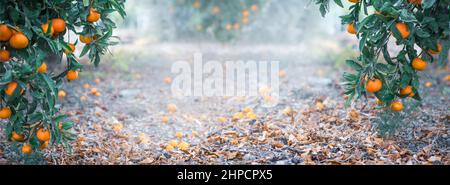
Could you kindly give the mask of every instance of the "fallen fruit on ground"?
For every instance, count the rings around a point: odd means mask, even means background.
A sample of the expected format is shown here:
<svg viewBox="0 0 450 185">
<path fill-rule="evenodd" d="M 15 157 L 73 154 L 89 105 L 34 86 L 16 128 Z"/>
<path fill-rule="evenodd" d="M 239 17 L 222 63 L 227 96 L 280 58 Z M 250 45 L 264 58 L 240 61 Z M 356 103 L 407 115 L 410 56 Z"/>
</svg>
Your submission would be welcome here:
<svg viewBox="0 0 450 185">
<path fill-rule="evenodd" d="M 168 104 L 167 107 L 167 111 L 171 113 L 173 113 L 177 111 L 177 106 L 174 104 Z"/>
<path fill-rule="evenodd" d="M 183 133 L 181 132 L 176 132 L 176 137 L 178 138 L 182 138 L 183 137 Z"/>
</svg>

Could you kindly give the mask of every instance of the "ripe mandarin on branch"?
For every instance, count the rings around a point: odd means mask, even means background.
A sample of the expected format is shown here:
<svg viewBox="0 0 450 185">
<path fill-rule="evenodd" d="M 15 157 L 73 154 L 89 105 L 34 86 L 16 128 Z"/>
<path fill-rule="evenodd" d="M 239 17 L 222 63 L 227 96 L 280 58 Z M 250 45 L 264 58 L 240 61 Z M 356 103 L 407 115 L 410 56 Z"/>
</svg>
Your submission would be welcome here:
<svg viewBox="0 0 450 185">
<path fill-rule="evenodd" d="M 48 147 L 49 143 L 49 141 L 45 141 L 44 143 L 43 141 L 39 147 L 40 150 L 43 150 Z"/>
<path fill-rule="evenodd" d="M 400 90 L 400 94 L 403 95 L 407 95 L 411 93 L 412 93 L 412 87 L 413 86 L 409 85 L 408 86 Z"/>
<path fill-rule="evenodd" d="M 89 15 L 87 17 L 87 21 L 91 23 L 95 23 L 96 22 L 100 19 L 101 15 L 96 9 L 92 8 L 89 11 Z"/>
<path fill-rule="evenodd" d="M 3 119 L 7 119 L 11 117 L 12 113 L 11 109 L 8 107 L 4 107 L 0 109 L 0 118 Z"/>
<path fill-rule="evenodd" d="M 21 150 L 23 154 L 28 154 L 32 153 L 32 148 L 30 144 L 25 144 L 23 145 Z"/>
<path fill-rule="evenodd" d="M 52 26 L 51 28 L 49 24 L 50 23 L 45 23 L 41 25 L 42 30 L 44 34 L 47 34 L 51 36 L 54 34 L 54 29 Z M 48 29 L 50 28 L 50 32 Z"/>
<path fill-rule="evenodd" d="M 395 25 L 397 29 L 400 33 L 402 38 L 405 39 L 409 37 L 410 33 L 409 29 L 407 24 L 399 22 L 400 23 L 396 23 L 396 25 Z"/>
<path fill-rule="evenodd" d="M 72 54 L 75 50 L 76 49 L 74 44 L 70 43 L 69 44 L 68 42 L 67 47 L 64 48 L 64 53 L 67 54 Z"/>
<path fill-rule="evenodd" d="M 442 44 L 438 43 L 436 47 L 437 47 L 437 50 L 436 51 L 432 49 L 429 49 L 428 52 L 430 54 L 438 54 L 442 51 L 443 47 Z"/>
<path fill-rule="evenodd" d="M 69 70 L 67 73 L 66 78 L 70 81 L 72 81 L 78 78 L 78 71 L 73 70 Z"/>
<path fill-rule="evenodd" d="M 41 141 L 46 142 L 44 141 L 49 141 L 50 139 L 50 137 L 51 135 L 49 130 L 42 128 L 41 128 L 37 130 L 36 133 L 37 138 Z"/>
<path fill-rule="evenodd" d="M 382 84 L 381 80 L 377 79 L 372 79 L 374 80 L 368 80 L 367 85 L 366 83 L 366 88 L 367 92 L 374 93 L 378 92 L 382 88 Z"/>
<path fill-rule="evenodd" d="M 26 48 L 29 44 L 29 41 L 27 37 L 22 33 L 16 33 L 10 38 L 9 42 L 11 47 L 15 49 L 22 49 Z"/>
<path fill-rule="evenodd" d="M 10 52 L 6 50 L 0 50 L 0 61 L 4 62 L 8 62 L 10 59 Z"/>
<path fill-rule="evenodd" d="M 4 24 L 0 24 L 0 41 L 7 41 L 11 38 L 13 34 L 11 30 L 8 26 Z"/>
<path fill-rule="evenodd" d="M 58 93 L 58 97 L 63 98 L 66 96 L 66 92 L 63 90 L 59 90 Z"/>
<path fill-rule="evenodd" d="M 52 26 L 55 33 L 59 33 L 64 32 L 66 28 L 66 24 L 64 20 L 60 18 L 56 18 L 52 20 Z"/>
<path fill-rule="evenodd" d="M 347 32 L 351 34 L 357 34 L 357 31 L 355 27 L 354 23 L 349 23 L 347 26 Z"/>
<path fill-rule="evenodd" d="M 80 35 L 79 38 L 82 43 L 88 44 L 92 43 L 93 39 L 93 37 L 91 36 L 86 36 Z"/>
<path fill-rule="evenodd" d="M 40 73 L 41 74 L 46 72 L 47 70 L 47 66 L 45 62 L 43 62 L 38 69 L 38 73 Z"/>
<path fill-rule="evenodd" d="M 422 4 L 422 0 L 408 0 L 408 2 L 417 6 L 421 5 Z"/>
<path fill-rule="evenodd" d="M 177 111 L 177 106 L 174 104 L 168 104 L 167 107 L 167 111 L 171 113 L 173 113 Z"/>
<path fill-rule="evenodd" d="M 11 82 L 9 83 L 8 83 L 5 89 L 5 93 L 9 96 L 12 96 L 18 85 L 18 83 L 16 82 Z"/>
<path fill-rule="evenodd" d="M 23 134 L 19 134 L 15 131 L 13 131 L 11 135 L 11 140 L 19 142 L 21 142 L 25 140 L 25 136 Z"/>
<path fill-rule="evenodd" d="M 397 111 L 402 111 L 403 109 L 403 105 L 402 103 L 398 101 L 394 101 L 393 103 L 392 101 L 390 108 L 391 106 L 391 110 L 395 111 L 399 112 Z"/>
<path fill-rule="evenodd" d="M 412 66 L 415 70 L 421 71 L 425 70 L 427 67 L 427 62 L 420 58 L 415 58 L 415 60 L 414 58 L 411 64 Z"/>
</svg>

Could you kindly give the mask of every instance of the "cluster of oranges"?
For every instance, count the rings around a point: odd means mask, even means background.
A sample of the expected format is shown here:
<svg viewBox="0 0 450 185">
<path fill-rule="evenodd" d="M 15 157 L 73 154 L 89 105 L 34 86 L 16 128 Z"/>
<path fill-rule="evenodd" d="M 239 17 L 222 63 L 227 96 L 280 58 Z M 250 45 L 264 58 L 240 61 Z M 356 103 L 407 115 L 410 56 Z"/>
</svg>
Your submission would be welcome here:
<svg viewBox="0 0 450 185">
<path fill-rule="evenodd" d="M 49 130 L 44 128 L 38 128 L 34 133 L 39 141 L 40 143 L 39 149 L 44 149 L 48 146 L 51 136 L 51 134 Z M 16 133 L 18 132 L 13 131 L 11 135 L 11 140 L 18 142 L 22 142 L 26 140 L 28 138 L 27 137 L 24 133 L 22 134 Z M 24 143 L 21 149 L 22 153 L 27 154 L 33 153 L 32 152 L 33 150 L 31 145 L 27 143 Z"/>
<path fill-rule="evenodd" d="M 250 12 L 252 11 L 254 12 L 258 10 L 258 6 L 256 5 L 252 5 L 250 8 L 250 10 L 246 9 L 242 10 L 241 13 L 241 19 L 239 23 L 238 21 L 234 23 L 228 23 L 225 25 L 225 29 L 228 31 L 235 30 L 239 30 L 241 27 L 241 25 L 248 25 L 250 22 Z"/>
<path fill-rule="evenodd" d="M 6 63 L 11 62 L 16 58 L 12 55 L 9 49 L 16 50 L 22 50 L 33 44 L 27 35 L 20 31 L 20 28 L 6 24 L 0 24 L 0 62 Z M 56 38 L 63 35 L 66 31 L 67 26 L 65 20 L 61 18 L 54 18 L 44 23 L 41 24 L 40 28 L 45 37 Z M 46 148 L 50 139 L 50 131 L 41 127 L 35 131 L 34 134 L 28 134 L 31 136 L 35 135 L 40 140 L 40 148 L 42 149 Z M 25 88 L 20 86 L 17 81 L 12 81 L 6 84 L 4 91 L 7 96 L 14 96 L 16 92 L 22 94 L 24 93 Z M 100 20 L 101 15 L 95 8 L 90 8 L 89 13 L 86 18 L 86 21 L 90 23 L 94 23 Z M 0 109 L 0 119 L 8 119 L 13 115 L 13 111 L 9 106 L 5 106 Z M 11 135 L 11 140 L 19 142 L 23 142 L 30 138 L 22 134 L 13 131 Z M 68 70 L 65 77 L 70 81 L 76 80 L 78 77 L 78 70 Z M 82 43 L 90 44 L 98 37 L 92 36 L 80 35 L 79 39 Z M 68 55 L 72 55 L 75 50 L 75 45 L 72 43 L 65 43 L 68 45 L 61 51 Z M 43 74 L 47 72 L 47 64 L 43 61 L 35 71 L 39 74 Z M 24 154 L 28 154 L 32 152 L 32 146 L 25 142 L 22 147 L 22 151 Z M 61 89 L 58 93 L 58 97 L 65 97 L 66 93 Z M 99 95 L 99 92 L 93 92 L 94 95 Z M 15 57 L 19 60 L 19 57 Z"/>
<path fill-rule="evenodd" d="M 367 80 L 366 87 L 366 91 L 370 93 L 375 93 L 379 92 L 382 88 L 383 84 L 380 79 L 375 78 Z M 410 31 L 408 25 L 402 22 L 398 22 L 394 25 L 398 31 L 403 39 L 408 39 L 410 36 Z M 424 71 L 427 67 L 428 63 L 420 57 L 415 57 L 411 63 L 411 67 L 417 71 Z M 412 85 L 409 85 L 403 88 L 400 88 L 399 93 L 401 97 L 411 97 L 415 96 Z M 399 101 L 393 101 L 390 106 L 391 110 L 396 111 L 403 111 L 403 104 Z M 347 32 L 351 34 L 358 34 L 358 30 L 356 28 L 355 24 L 352 22 L 347 25 Z M 437 46 L 437 50 L 430 49 L 429 48 L 427 52 L 432 55 L 439 54 L 442 50 L 442 44 L 438 43 Z M 417 6 L 421 4 L 423 0 L 408 0 L 408 2 Z M 359 3 L 359 0 L 349 0 L 349 2 L 354 3 Z M 376 11 L 375 14 L 380 14 L 380 12 Z M 378 104 L 383 104 L 380 100 Z"/>
</svg>

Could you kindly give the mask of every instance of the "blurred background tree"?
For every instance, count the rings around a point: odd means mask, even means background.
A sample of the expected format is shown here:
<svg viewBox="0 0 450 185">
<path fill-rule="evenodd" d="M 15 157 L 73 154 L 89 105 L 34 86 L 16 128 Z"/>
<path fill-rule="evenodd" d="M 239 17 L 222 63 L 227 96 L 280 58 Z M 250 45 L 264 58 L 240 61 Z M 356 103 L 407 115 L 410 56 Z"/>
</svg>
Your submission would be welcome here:
<svg viewBox="0 0 450 185">
<path fill-rule="evenodd" d="M 122 27 L 128 29 L 133 33 L 127 34 L 129 38 L 121 38 L 132 40 L 146 35 L 156 41 L 213 41 L 228 42 L 233 41 L 259 43 L 295 43 L 308 39 L 318 37 L 325 38 L 331 36 L 342 28 L 340 24 L 338 15 L 343 12 L 336 11 L 326 18 L 322 18 L 316 6 L 309 1 L 287 0 L 280 1 L 266 0 L 235 0 L 231 1 L 213 0 L 179 0 L 165 1 L 155 0 L 149 1 L 141 0 L 127 1 L 127 12 L 129 12 L 129 16 L 127 20 L 123 22 Z"/>
</svg>

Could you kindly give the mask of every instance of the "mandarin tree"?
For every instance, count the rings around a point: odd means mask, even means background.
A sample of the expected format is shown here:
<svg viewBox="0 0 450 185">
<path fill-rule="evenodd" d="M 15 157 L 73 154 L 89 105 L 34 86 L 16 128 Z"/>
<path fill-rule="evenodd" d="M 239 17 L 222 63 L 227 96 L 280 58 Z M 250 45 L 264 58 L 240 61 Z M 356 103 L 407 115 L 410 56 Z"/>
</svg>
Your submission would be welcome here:
<svg viewBox="0 0 450 185">
<path fill-rule="evenodd" d="M 420 101 L 421 95 L 419 88 L 420 72 L 426 70 L 429 63 L 437 62 L 441 65 L 446 65 L 448 61 L 448 53 L 450 45 L 450 0 L 349 0 L 348 14 L 341 16 L 342 24 L 347 25 L 348 32 L 355 35 L 359 40 L 359 46 L 360 56 L 356 60 L 347 60 L 347 64 L 354 69 L 355 73 L 343 73 L 345 93 L 348 97 L 347 106 L 353 98 L 366 97 L 371 94 L 375 95 L 383 106 L 395 112 L 401 111 L 404 107 L 401 100 L 405 98 L 410 97 Z M 329 0 L 314 0 L 319 6 L 321 12 L 324 16 L 329 9 Z M 342 0 L 333 0 L 338 6 L 344 7 Z M 396 52 L 389 48 L 396 44 L 400 49 Z"/>
<path fill-rule="evenodd" d="M 0 90 L 1 101 L 0 118 L 6 122 L 6 134 L 12 142 L 16 142 L 21 148 L 22 153 L 29 154 L 53 144 L 63 143 L 66 147 L 70 147 L 68 141 L 72 140 L 74 136 L 71 130 L 73 124 L 66 116 L 59 113 L 58 96 L 58 91 L 62 83 L 77 79 L 79 71 L 84 68 L 78 61 L 78 57 L 87 56 L 95 65 L 99 64 L 101 56 L 107 52 L 108 46 L 114 44 L 112 32 L 116 26 L 110 15 L 115 12 L 124 18 L 124 0 L 35 0 L 31 1 L 19 0 L 0 0 Z M 63 70 L 48 71 L 45 61 L 50 58 L 57 58 L 58 65 L 64 65 Z M 75 51 L 77 47 L 82 48 L 80 52 Z M 83 44 L 78 42 L 78 36 Z"/>
</svg>

